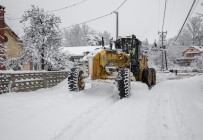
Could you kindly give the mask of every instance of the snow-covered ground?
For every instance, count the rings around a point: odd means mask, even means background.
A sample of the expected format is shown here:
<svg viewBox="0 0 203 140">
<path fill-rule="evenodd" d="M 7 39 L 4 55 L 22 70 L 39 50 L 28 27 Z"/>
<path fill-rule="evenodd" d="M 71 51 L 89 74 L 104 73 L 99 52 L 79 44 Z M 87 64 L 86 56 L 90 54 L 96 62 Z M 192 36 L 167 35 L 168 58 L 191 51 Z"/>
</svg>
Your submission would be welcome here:
<svg viewBox="0 0 203 140">
<path fill-rule="evenodd" d="M 108 81 L 108 83 L 95 81 L 92 85 L 92 88 L 79 92 L 69 92 L 68 90 L 67 79 L 55 87 L 48 89 L 42 89 L 37 91 L 26 93 L 16 93 L 0 94 L 0 140 L 203 140 L 203 134 L 202 132 L 203 128 L 203 75 L 183 74 L 176 76 L 170 73 L 158 73 L 157 78 L 157 85 L 150 90 L 148 88 L 145 84 L 138 82 L 131 82 L 132 93 L 132 97 L 119 100 L 117 93 L 116 86 L 113 82 Z"/>
</svg>

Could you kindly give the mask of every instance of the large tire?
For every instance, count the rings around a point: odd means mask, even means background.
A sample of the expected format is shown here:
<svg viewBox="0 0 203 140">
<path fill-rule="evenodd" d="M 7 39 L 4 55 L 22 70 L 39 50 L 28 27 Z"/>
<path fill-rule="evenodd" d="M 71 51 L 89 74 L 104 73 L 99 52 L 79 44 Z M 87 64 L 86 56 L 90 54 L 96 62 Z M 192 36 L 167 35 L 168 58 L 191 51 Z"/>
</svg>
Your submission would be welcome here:
<svg viewBox="0 0 203 140">
<path fill-rule="evenodd" d="M 85 85 L 83 81 L 83 75 L 82 77 L 83 71 L 79 68 L 72 68 L 68 75 L 68 80 L 69 90 L 72 91 L 77 91 L 84 90 Z"/>
<path fill-rule="evenodd" d="M 118 87 L 120 99 L 124 98 L 125 97 L 129 97 L 131 92 L 131 88 L 130 83 L 131 79 L 130 81 L 130 70 L 127 68 L 121 68 L 120 70 L 119 68 L 118 75 Z"/>
<path fill-rule="evenodd" d="M 145 83 L 146 83 L 148 75 L 148 68 L 144 68 L 146 69 L 143 69 L 142 76 L 142 82 Z"/>
<path fill-rule="evenodd" d="M 152 85 L 152 81 L 153 77 L 151 69 L 148 68 L 147 70 L 148 70 L 147 74 L 147 78 L 146 83 L 150 89 Z"/>
<path fill-rule="evenodd" d="M 153 82 L 152 78 L 153 80 L 152 72 L 150 68 L 147 68 L 143 70 L 142 75 L 142 82 L 147 84 L 149 88 L 150 87 L 152 86 L 152 80 Z"/>
<path fill-rule="evenodd" d="M 151 68 L 152 76 L 152 85 L 155 85 L 156 83 L 156 70 L 153 68 Z"/>
</svg>

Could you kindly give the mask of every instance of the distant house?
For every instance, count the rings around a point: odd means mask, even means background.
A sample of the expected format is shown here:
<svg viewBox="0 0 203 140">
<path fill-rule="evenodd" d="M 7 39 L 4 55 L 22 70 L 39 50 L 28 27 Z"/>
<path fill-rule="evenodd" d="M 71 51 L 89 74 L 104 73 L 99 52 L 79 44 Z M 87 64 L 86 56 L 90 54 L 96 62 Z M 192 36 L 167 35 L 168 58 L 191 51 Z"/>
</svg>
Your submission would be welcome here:
<svg viewBox="0 0 203 140">
<path fill-rule="evenodd" d="M 176 61 L 175 61 L 178 65 L 183 66 L 190 66 L 191 63 L 195 61 L 196 61 L 196 57 L 198 56 L 203 57 L 203 47 L 201 46 L 192 46 L 190 47 L 184 51 L 181 58 L 176 59 Z"/>
<path fill-rule="evenodd" d="M 90 52 L 91 52 L 98 48 L 100 48 L 103 46 L 81 46 L 79 47 L 65 47 L 63 48 L 63 52 L 68 52 L 69 57 L 70 61 L 77 62 L 79 61 L 86 55 Z"/>
<path fill-rule="evenodd" d="M 192 46 L 190 47 L 183 52 L 183 57 L 189 57 L 202 56 L 203 58 L 203 47 L 201 46 Z"/>
<path fill-rule="evenodd" d="M 1 48 L 5 48 L 3 52 L 0 52 L 1 55 L 0 56 L 2 59 L 0 60 L 5 60 L 6 58 L 6 57 L 10 59 L 14 59 L 18 58 L 22 55 L 24 50 L 23 48 L 22 41 L 20 39 L 10 27 L 5 23 L 4 16 L 5 11 L 3 10 L 6 8 L 0 5 L 0 46 Z M 31 64 L 29 61 L 27 64 L 23 64 L 22 70 L 31 70 L 32 68 Z M 3 64 L 3 62 L 0 62 L 0 70 L 6 70 L 6 68 Z M 17 67 L 16 69 L 18 69 Z"/>
</svg>

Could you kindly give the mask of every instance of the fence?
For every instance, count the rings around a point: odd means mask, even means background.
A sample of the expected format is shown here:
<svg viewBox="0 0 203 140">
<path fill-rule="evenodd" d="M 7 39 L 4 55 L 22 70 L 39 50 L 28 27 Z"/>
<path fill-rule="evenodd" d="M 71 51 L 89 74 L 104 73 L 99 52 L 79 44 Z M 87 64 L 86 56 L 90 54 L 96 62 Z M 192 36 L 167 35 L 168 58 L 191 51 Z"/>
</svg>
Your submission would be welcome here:
<svg viewBox="0 0 203 140">
<path fill-rule="evenodd" d="M 0 73 L 0 94 L 2 93 L 6 93 L 14 91 L 15 92 L 22 92 L 33 91 L 42 88 L 47 88 L 52 87 L 56 85 L 68 77 L 68 72 L 66 71 L 60 71 L 54 72 L 50 71 L 52 72 L 40 72 L 22 73 Z"/>
</svg>

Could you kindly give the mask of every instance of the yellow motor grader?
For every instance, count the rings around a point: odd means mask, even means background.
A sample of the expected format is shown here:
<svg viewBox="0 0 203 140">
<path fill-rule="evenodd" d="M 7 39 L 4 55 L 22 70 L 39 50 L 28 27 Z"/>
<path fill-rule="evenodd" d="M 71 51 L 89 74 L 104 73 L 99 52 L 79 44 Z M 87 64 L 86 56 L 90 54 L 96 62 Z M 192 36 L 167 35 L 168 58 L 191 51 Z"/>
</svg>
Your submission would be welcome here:
<svg viewBox="0 0 203 140">
<path fill-rule="evenodd" d="M 73 67 L 70 71 L 68 77 L 69 91 L 79 91 L 84 89 L 85 85 L 83 81 L 84 77 L 83 74 L 85 74 L 87 68 L 87 78 L 92 80 L 103 79 L 103 80 L 110 79 L 114 79 L 118 84 L 118 89 L 120 98 L 127 97 L 130 95 L 130 90 L 131 88 L 130 83 L 133 76 L 136 81 L 141 81 L 146 84 L 150 87 L 156 84 L 156 73 L 155 69 L 148 67 L 148 61 L 147 56 L 143 53 L 142 49 L 142 45 L 141 41 L 137 39 L 135 35 L 124 37 L 117 38 L 117 40 L 110 44 L 110 48 L 105 48 L 97 49 L 86 56 L 87 60 L 85 65 L 84 63 L 84 67 L 86 66 L 89 68 Z M 114 46 L 114 48 L 111 47 Z"/>
</svg>

